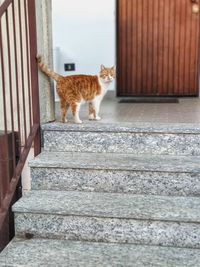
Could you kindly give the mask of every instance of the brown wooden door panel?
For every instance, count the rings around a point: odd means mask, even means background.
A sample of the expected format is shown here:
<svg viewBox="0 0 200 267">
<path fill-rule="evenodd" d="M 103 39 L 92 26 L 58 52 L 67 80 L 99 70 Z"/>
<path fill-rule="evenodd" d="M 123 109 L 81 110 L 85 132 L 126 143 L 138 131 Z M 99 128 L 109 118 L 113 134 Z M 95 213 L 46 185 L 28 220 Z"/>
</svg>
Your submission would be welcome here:
<svg viewBox="0 0 200 267">
<path fill-rule="evenodd" d="M 117 68 L 118 72 L 117 91 L 118 96 L 198 96 L 198 68 L 199 46 L 199 13 L 192 13 L 192 0 L 118 0 L 117 13 L 118 22 L 117 31 Z M 199 6 L 200 0 L 195 0 Z"/>
</svg>

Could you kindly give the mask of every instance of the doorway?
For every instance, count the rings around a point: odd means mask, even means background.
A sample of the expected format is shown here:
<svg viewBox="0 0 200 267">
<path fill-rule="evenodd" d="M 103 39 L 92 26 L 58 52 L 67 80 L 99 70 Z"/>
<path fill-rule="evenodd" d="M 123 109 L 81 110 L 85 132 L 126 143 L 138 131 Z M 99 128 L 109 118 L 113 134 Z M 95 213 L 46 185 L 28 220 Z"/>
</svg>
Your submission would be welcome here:
<svg viewBox="0 0 200 267">
<path fill-rule="evenodd" d="M 198 78 L 199 38 L 199 16 L 200 0 L 117 0 L 117 69 L 118 73 L 117 77 L 117 96 L 198 96 L 199 89 Z"/>
</svg>

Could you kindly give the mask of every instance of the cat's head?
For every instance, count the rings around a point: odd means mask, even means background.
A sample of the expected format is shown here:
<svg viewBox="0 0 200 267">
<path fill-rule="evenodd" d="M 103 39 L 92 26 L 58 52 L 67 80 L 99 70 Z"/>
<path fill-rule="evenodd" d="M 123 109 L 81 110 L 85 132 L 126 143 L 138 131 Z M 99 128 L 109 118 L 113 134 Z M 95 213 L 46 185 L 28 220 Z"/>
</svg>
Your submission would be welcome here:
<svg viewBox="0 0 200 267">
<path fill-rule="evenodd" d="M 101 67 L 99 75 L 102 81 L 106 83 L 109 83 L 113 81 L 116 75 L 115 67 L 111 67 L 111 68 L 106 67 L 103 65 L 101 65 Z"/>
</svg>

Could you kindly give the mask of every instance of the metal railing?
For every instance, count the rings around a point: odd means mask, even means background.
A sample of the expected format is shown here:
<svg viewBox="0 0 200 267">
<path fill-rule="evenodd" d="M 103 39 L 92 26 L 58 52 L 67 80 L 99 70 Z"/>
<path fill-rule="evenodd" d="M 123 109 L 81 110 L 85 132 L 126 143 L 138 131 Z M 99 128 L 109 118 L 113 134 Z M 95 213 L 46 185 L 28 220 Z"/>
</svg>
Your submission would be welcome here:
<svg viewBox="0 0 200 267">
<path fill-rule="evenodd" d="M 9 162 L 5 161 L 7 171 L 0 172 L 0 231 L 11 204 L 12 199 L 21 176 L 22 171 L 31 147 L 33 147 L 35 156 L 40 153 L 40 137 L 39 126 L 40 126 L 39 113 L 38 71 L 35 57 L 37 52 L 36 37 L 36 27 L 35 4 L 35 0 L 5 0 L 0 7 L 0 133 L 5 136 L 5 143 L 0 149 L 4 151 L 5 159 L 9 157 L 8 153 L 10 145 L 12 148 L 12 156 L 13 172 L 10 178 L 9 169 Z M 18 151 L 16 151 L 16 142 L 18 142 Z M 18 153 L 18 160 L 16 156 Z"/>
</svg>

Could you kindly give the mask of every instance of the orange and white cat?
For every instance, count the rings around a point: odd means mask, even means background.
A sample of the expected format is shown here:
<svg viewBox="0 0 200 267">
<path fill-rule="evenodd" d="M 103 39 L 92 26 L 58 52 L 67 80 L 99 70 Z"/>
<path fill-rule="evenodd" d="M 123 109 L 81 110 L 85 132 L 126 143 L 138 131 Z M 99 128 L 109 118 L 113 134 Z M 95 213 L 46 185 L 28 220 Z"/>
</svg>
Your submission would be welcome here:
<svg viewBox="0 0 200 267">
<path fill-rule="evenodd" d="M 48 76 L 52 78 L 56 81 L 56 85 L 57 93 L 60 97 L 61 111 L 61 121 L 66 123 L 66 114 L 69 107 L 71 108 L 75 123 L 82 123 L 79 117 L 80 108 L 83 103 L 87 101 L 89 104 L 89 120 L 100 120 L 99 111 L 101 102 L 108 89 L 108 87 L 115 77 L 115 67 L 107 68 L 102 65 L 100 71 L 98 75 L 78 75 L 62 76 L 49 69 L 47 65 L 41 62 L 41 58 L 39 55 L 37 58 L 38 65 L 43 72 Z"/>
</svg>

